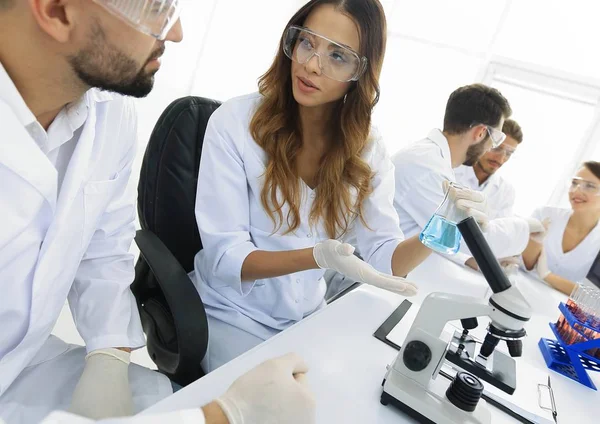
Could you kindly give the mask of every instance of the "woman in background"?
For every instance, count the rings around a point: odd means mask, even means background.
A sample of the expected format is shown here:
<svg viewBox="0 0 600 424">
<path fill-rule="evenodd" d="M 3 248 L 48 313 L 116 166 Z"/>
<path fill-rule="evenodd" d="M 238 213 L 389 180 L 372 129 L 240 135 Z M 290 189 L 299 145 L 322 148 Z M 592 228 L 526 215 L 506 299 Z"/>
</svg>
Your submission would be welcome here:
<svg viewBox="0 0 600 424">
<path fill-rule="evenodd" d="M 532 215 L 539 220 L 548 222 L 548 229 L 545 239 L 531 239 L 527 248 L 522 255 L 525 266 L 529 271 L 535 267 L 540 278 L 556 289 L 566 294 L 570 294 L 575 284 L 584 280 L 600 250 L 600 176 L 600 162 L 590 161 L 584 163 L 571 182 L 569 192 L 570 209 L 554 207 L 545 207 L 537 209 Z"/>
</svg>

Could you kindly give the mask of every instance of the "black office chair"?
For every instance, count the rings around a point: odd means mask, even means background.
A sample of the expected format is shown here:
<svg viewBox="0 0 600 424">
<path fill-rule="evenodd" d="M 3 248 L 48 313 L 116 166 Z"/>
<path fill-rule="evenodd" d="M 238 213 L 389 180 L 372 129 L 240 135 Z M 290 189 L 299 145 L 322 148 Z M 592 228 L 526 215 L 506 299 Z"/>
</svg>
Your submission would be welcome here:
<svg viewBox="0 0 600 424">
<path fill-rule="evenodd" d="M 131 287 L 139 307 L 143 329 L 147 336 L 147 349 L 158 370 L 183 387 L 205 375 L 199 363 L 205 355 L 208 342 L 208 328 L 205 310 L 200 297 L 187 274 L 194 269 L 194 256 L 202 247 L 194 213 L 198 172 L 203 141 L 208 120 L 211 115 L 221 104 L 217 101 L 196 97 L 186 97 L 175 101 L 163 112 L 154 129 L 145 152 L 138 189 L 138 211 L 142 229 L 137 232 L 135 239 L 141 254 L 136 266 L 135 279 Z"/>
</svg>

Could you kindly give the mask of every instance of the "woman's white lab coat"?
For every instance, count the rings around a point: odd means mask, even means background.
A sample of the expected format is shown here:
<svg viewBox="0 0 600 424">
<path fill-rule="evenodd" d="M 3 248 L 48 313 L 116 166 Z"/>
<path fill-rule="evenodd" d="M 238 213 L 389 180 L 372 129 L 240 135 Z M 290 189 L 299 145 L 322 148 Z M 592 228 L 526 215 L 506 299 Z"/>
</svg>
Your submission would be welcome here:
<svg viewBox="0 0 600 424">
<path fill-rule="evenodd" d="M 563 250 L 562 243 L 567 223 L 572 213 L 571 209 L 552 207 L 543 207 L 536 210 L 532 216 L 541 221 L 547 218 L 551 221 L 544 243 L 544 248 L 547 258 L 548 267 L 551 272 L 571 281 L 576 282 L 583 282 L 600 250 L 600 225 L 597 225 L 583 240 L 583 241 L 572 250 L 565 253 Z"/>
<path fill-rule="evenodd" d="M 293 233 L 285 234 L 286 225 L 274 233 L 274 224 L 263 207 L 261 199 L 267 155 L 250 135 L 249 124 L 261 97 L 258 93 L 227 101 L 211 116 L 205 136 L 199 174 L 196 207 L 196 216 L 204 249 L 196 255 L 194 281 L 207 308 L 207 314 L 264 340 L 285 329 L 324 305 L 325 284 L 322 278 L 325 270 L 315 269 L 274 278 L 247 282 L 241 282 L 242 264 L 248 255 L 255 250 L 280 251 L 311 248 L 317 243 L 329 238 L 321 221 L 311 228 L 308 218 L 316 192 L 301 181 L 302 201 L 300 207 L 301 224 Z M 391 274 L 391 260 L 394 250 L 403 238 L 393 206 L 393 166 L 380 140 L 373 139 L 363 156 L 375 173 L 372 193 L 364 202 L 364 216 L 370 228 L 365 227 L 359 220 L 354 220 L 354 227 L 348 236 L 354 234 L 363 259 L 380 271 Z M 233 343 L 224 335 L 214 335 L 224 343 Z M 288 210 L 287 205 L 282 211 L 285 220 Z"/>
<path fill-rule="evenodd" d="M 128 251 L 134 235 L 134 194 L 126 191 L 136 146 L 136 118 L 132 101 L 95 90 L 88 91 L 83 100 L 87 106 L 77 112 L 88 113 L 83 126 L 73 131 L 80 134 L 58 196 L 57 171 L 32 138 L 31 131 L 43 131 L 0 65 L 0 240 L 0 416 L 8 422 L 37 422 L 52 410 L 67 407 L 81 372 L 85 351 L 49 336 L 68 297 L 75 324 L 89 351 L 107 347 L 140 347 L 145 343 L 135 301 L 129 288 L 134 276 L 133 257 Z M 132 387 L 137 408 L 147 406 L 172 392 L 169 381 L 157 372 L 136 369 L 131 377 Z"/>
</svg>

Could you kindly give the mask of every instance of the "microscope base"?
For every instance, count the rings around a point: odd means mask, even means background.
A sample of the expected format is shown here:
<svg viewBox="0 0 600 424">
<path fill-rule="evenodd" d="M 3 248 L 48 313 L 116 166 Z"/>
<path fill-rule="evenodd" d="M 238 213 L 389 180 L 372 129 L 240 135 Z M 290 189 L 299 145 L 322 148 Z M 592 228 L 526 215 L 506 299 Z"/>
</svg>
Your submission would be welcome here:
<svg viewBox="0 0 600 424">
<path fill-rule="evenodd" d="M 401 375 L 391 368 L 383 385 L 383 391 L 381 397 L 381 404 L 386 405 L 391 404 L 421 423 L 430 424 L 491 424 L 491 414 L 485 401 L 481 398 L 474 412 L 468 412 L 460 409 L 454 405 L 447 399 L 445 394 L 449 384 L 448 380 L 440 378 L 430 381 L 429 387 L 425 388 L 414 381 Z"/>
</svg>

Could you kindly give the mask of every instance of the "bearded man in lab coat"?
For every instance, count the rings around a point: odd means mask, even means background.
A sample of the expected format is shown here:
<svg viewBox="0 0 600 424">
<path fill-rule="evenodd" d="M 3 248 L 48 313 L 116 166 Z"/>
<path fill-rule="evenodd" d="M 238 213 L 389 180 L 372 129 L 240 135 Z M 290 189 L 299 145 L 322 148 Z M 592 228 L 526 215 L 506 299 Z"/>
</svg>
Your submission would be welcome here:
<svg viewBox="0 0 600 424">
<path fill-rule="evenodd" d="M 459 88 L 452 93 L 447 102 L 443 130 L 433 129 L 427 137 L 401 150 L 393 156 L 396 182 L 394 204 L 399 216 L 402 230 L 406 236 L 410 237 L 421 232 L 444 198 L 445 192 L 445 181 L 456 181 L 454 170 L 462 165 L 472 167 L 490 148 L 499 148 L 507 137 L 501 130 L 506 119 L 510 117 L 512 112 L 509 102 L 498 90 L 481 84 L 474 84 Z M 479 211 L 485 216 L 478 220 L 485 223 L 485 236 L 494 254 L 500 259 L 520 255 L 527 245 L 531 233 L 544 233 L 544 227 L 540 222 L 532 218 L 506 217 L 491 219 L 489 211 Z M 461 243 L 460 252 L 447 257 L 461 265 L 466 264 L 475 267 L 472 257 L 465 243 Z"/>
<path fill-rule="evenodd" d="M 178 0 L 0 0 L 0 223 L 0 419 L 10 424 L 38 422 L 54 409 L 66 409 L 91 418 L 130 415 L 173 393 L 169 379 L 158 373 L 129 363 L 130 351 L 145 344 L 136 304 L 129 287 L 134 277 L 133 256 L 128 252 L 134 236 L 135 195 L 126 191 L 135 155 L 136 117 L 132 101 L 122 95 L 142 97 L 150 93 L 166 41 L 179 42 L 183 36 L 178 14 Z M 218 401 L 205 408 L 207 423 L 247 420 L 266 423 L 265 413 L 281 411 L 270 418 L 284 423 L 286 411 L 305 422 L 315 409 L 300 380 L 307 370 L 295 356 L 256 370 Z M 86 344 L 85 348 L 67 344 L 50 334 L 67 299 L 79 332 Z M 163 422 L 202 422 L 205 415 L 199 410 L 162 417 Z M 73 422 L 70 418 L 56 415 L 50 422 Z M 292 401 L 300 410 L 288 407 Z"/>
</svg>

